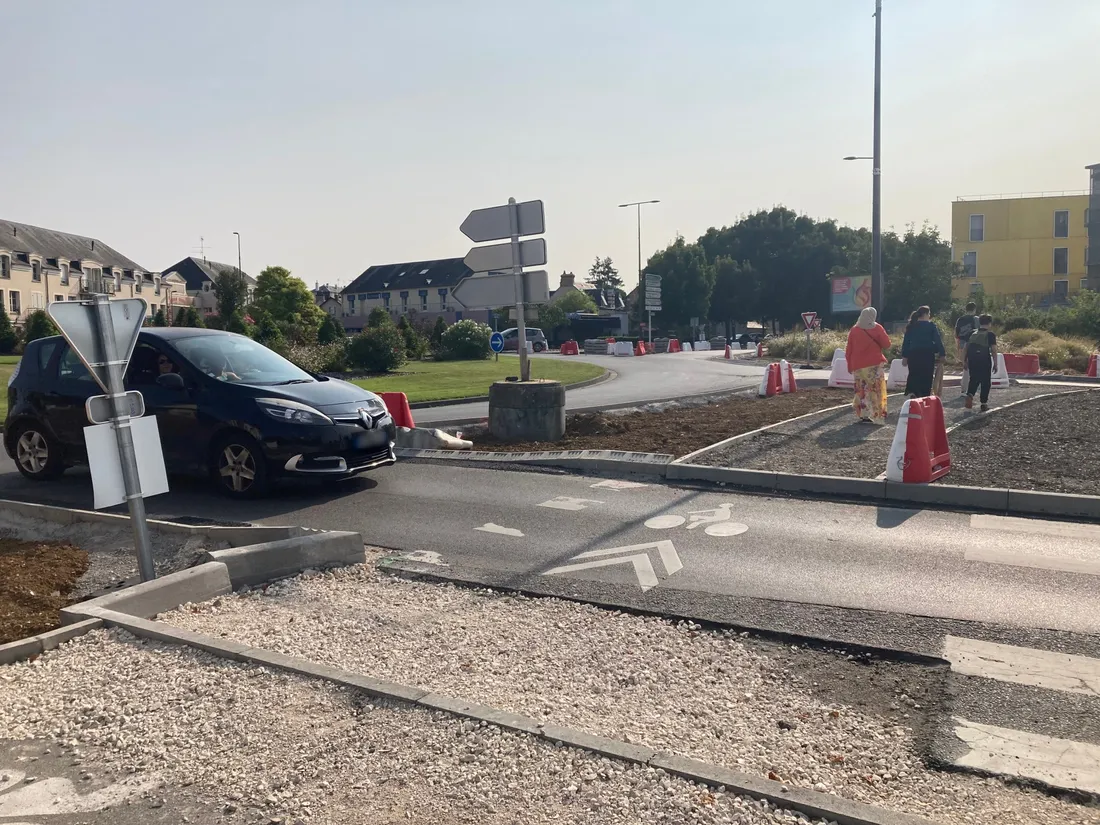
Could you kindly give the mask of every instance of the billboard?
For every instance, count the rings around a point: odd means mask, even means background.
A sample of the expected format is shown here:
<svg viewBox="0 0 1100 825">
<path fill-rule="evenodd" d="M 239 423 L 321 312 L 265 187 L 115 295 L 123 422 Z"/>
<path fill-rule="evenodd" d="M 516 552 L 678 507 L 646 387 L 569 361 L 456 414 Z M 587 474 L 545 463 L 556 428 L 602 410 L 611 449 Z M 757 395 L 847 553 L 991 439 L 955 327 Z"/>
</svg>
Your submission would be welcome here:
<svg viewBox="0 0 1100 825">
<path fill-rule="evenodd" d="M 833 314 L 842 313 L 857 313 L 871 304 L 872 292 L 872 275 L 856 275 L 852 276 L 835 277 L 831 278 L 831 310 Z"/>
</svg>

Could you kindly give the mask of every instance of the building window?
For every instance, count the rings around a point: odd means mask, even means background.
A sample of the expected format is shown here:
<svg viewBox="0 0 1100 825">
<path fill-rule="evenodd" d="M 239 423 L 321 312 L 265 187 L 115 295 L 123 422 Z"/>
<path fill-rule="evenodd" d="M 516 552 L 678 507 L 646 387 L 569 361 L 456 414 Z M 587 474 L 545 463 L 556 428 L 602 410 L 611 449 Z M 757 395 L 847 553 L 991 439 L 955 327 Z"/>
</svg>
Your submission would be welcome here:
<svg viewBox="0 0 1100 825">
<path fill-rule="evenodd" d="M 31 308 L 34 310 L 41 310 L 45 308 L 44 295 L 42 292 L 34 291 L 32 293 L 32 301 Z"/>
<path fill-rule="evenodd" d="M 0 278 L 6 279 L 10 279 L 11 275 L 11 259 L 9 255 L 0 255 Z"/>
<path fill-rule="evenodd" d="M 368 293 L 364 294 L 358 294 L 358 300 L 362 301 L 371 300 L 376 300 L 380 298 L 380 293 Z"/>
<path fill-rule="evenodd" d="M 53 300 L 55 301 L 53 302 L 62 302 L 65 300 L 63 295 L 55 295 Z"/>
<path fill-rule="evenodd" d="M 1054 295 L 1057 297 L 1064 298 L 1068 296 L 1068 290 L 1069 280 L 1059 280 L 1055 279 L 1053 283 L 1054 289 Z"/>
<path fill-rule="evenodd" d="M 976 263 L 977 255 L 976 251 L 971 251 L 963 253 L 962 263 L 965 277 L 972 278 L 976 277 Z"/>
<path fill-rule="evenodd" d="M 31 262 L 32 276 L 32 282 L 41 282 L 42 276 L 41 261 L 35 260 Z"/>
<path fill-rule="evenodd" d="M 1088 289 L 1088 279 L 1083 277 L 1080 281 L 1080 290 L 1084 290 Z"/>
<path fill-rule="evenodd" d="M 390 308 L 390 299 L 391 297 L 389 293 L 385 293 L 380 297 L 382 297 L 383 305 L 387 310 Z"/>
<path fill-rule="evenodd" d="M 979 294 L 982 290 L 982 286 L 980 282 L 975 282 L 969 283 L 969 290 L 970 294 Z"/>
<path fill-rule="evenodd" d="M 9 291 L 9 308 L 10 312 L 18 315 L 21 311 L 20 293 L 17 291 Z"/>
<path fill-rule="evenodd" d="M 419 290 L 420 306 L 421 311 L 426 311 L 428 308 L 428 290 L 424 289 L 423 290 Z"/>
<path fill-rule="evenodd" d="M 1055 275 L 1063 275 L 1068 274 L 1068 247 L 1055 247 L 1053 253 L 1053 271 Z"/>
<path fill-rule="evenodd" d="M 60 263 L 60 282 L 63 287 L 69 285 L 69 279 L 70 269 L 69 265 L 65 263 Z"/>
<path fill-rule="evenodd" d="M 407 311 L 408 307 L 408 301 L 409 295 L 408 291 L 400 291 L 401 309 L 403 313 Z"/>
<path fill-rule="evenodd" d="M 979 242 L 984 241 L 984 214 L 970 215 L 969 222 L 969 238 L 970 242 Z"/>
<path fill-rule="evenodd" d="M 1069 234 L 1069 210 L 1058 210 L 1054 212 L 1054 238 L 1068 238 Z"/>
<path fill-rule="evenodd" d="M 1090 210 L 1087 206 L 1084 211 L 1084 227 L 1088 228 L 1089 224 Z"/>
<path fill-rule="evenodd" d="M 203 283 L 203 292 L 208 292 L 210 291 L 210 287 L 211 285 L 209 281 L 207 281 Z"/>
<path fill-rule="evenodd" d="M 355 314 L 355 295 L 350 294 L 347 296 L 348 300 L 348 310 L 349 314 Z"/>
</svg>

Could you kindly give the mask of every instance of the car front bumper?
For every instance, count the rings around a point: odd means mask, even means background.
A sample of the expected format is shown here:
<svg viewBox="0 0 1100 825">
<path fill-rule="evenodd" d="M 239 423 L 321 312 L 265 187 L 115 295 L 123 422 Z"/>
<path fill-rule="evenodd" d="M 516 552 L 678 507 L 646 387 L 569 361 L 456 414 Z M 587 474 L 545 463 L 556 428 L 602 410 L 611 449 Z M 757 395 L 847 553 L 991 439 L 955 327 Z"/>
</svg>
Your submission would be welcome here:
<svg viewBox="0 0 1100 825">
<path fill-rule="evenodd" d="M 264 440 L 265 453 L 272 470 L 280 475 L 303 477 L 346 477 L 396 463 L 395 448 L 396 428 L 391 417 L 387 417 L 369 429 L 356 424 L 338 423 L 333 425 L 307 428 L 299 426 L 288 432 L 284 429 Z"/>
</svg>

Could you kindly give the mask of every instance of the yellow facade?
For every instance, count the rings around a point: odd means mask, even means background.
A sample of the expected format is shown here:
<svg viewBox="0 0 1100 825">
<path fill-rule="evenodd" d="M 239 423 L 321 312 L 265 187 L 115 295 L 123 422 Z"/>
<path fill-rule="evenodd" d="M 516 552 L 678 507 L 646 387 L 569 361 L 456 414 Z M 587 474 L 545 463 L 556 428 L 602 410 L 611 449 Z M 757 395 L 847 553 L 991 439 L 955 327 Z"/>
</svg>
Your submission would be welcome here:
<svg viewBox="0 0 1100 825">
<path fill-rule="evenodd" d="M 952 204 L 952 245 L 954 261 L 968 266 L 968 276 L 955 282 L 954 295 L 960 299 L 981 287 L 987 296 L 1006 296 L 1041 301 L 1046 296 L 1072 295 L 1080 290 L 1086 277 L 1088 194 L 1075 194 L 959 199 Z M 1056 213 L 1069 213 L 1067 218 Z"/>
</svg>

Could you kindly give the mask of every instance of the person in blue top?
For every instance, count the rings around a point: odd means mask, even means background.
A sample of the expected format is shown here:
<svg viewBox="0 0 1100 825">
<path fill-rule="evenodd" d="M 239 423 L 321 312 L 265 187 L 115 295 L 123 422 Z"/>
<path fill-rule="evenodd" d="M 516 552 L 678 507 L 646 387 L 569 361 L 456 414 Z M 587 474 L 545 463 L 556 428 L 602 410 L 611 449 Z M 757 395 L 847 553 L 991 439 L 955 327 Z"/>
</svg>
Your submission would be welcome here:
<svg viewBox="0 0 1100 825">
<path fill-rule="evenodd" d="M 908 378 L 905 391 L 908 397 L 913 398 L 931 396 L 937 360 L 945 358 L 945 350 L 939 330 L 930 318 L 931 312 L 929 306 L 921 306 L 911 314 L 904 336 L 901 355 L 903 363 L 908 369 Z"/>
</svg>

